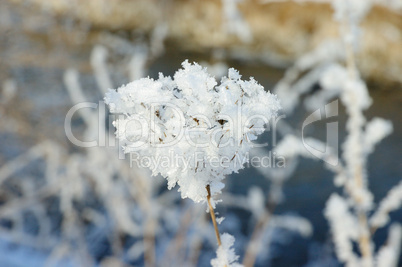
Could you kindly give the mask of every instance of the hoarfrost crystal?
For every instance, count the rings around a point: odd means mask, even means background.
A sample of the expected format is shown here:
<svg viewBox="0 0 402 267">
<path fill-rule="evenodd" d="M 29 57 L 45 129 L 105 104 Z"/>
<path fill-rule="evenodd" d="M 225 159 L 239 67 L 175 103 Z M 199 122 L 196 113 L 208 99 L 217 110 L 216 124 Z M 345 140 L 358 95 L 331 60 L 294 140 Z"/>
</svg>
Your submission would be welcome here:
<svg viewBox="0 0 402 267">
<path fill-rule="evenodd" d="M 229 69 L 228 77 L 223 77 L 219 86 L 216 81 L 206 70 L 196 63 L 192 64 L 185 60 L 181 68 L 176 72 L 173 78 L 160 75 L 158 80 L 144 78 L 130 83 L 115 90 L 111 90 L 106 94 L 105 101 L 109 106 L 112 113 L 121 114 L 114 124 L 116 128 L 116 134 L 123 146 L 125 152 L 134 154 L 151 169 L 153 175 L 160 174 L 167 179 L 169 190 L 177 184 L 183 198 L 189 197 L 196 202 L 202 202 L 206 200 L 207 192 L 204 188 L 209 184 L 212 195 L 219 193 L 224 186 L 222 181 L 225 176 L 242 168 L 247 159 L 246 154 L 253 146 L 253 142 L 264 130 L 264 126 L 272 117 L 276 115 L 280 107 L 276 97 L 268 92 L 252 78 L 248 81 L 241 80 L 241 75 L 234 69 Z"/>
</svg>

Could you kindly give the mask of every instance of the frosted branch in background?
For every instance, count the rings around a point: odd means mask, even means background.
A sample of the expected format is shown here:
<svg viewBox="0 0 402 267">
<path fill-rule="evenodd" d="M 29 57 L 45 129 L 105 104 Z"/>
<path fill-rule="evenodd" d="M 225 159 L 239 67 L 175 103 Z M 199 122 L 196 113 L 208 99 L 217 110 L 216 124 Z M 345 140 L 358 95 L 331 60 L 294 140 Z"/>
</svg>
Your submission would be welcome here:
<svg viewBox="0 0 402 267">
<path fill-rule="evenodd" d="M 106 61 L 107 63 L 108 52 L 106 48 L 100 45 L 98 45 L 94 47 L 92 51 L 90 60 L 92 68 L 94 69 L 96 81 L 97 81 L 98 87 L 104 93 L 106 93 L 108 89 L 114 88 L 113 87 L 112 82 L 108 71 Z"/>
<path fill-rule="evenodd" d="M 275 149 L 278 156 L 282 156 L 288 158 L 292 158 L 300 156 L 313 159 L 317 159 L 318 154 L 313 154 L 306 148 L 305 144 L 307 144 L 315 149 L 319 151 L 324 151 L 327 149 L 326 153 L 328 153 L 330 157 L 333 148 L 327 147 L 325 143 L 317 139 L 308 137 L 303 139 L 304 143 L 301 139 L 293 135 L 286 135 L 278 144 Z"/>
<path fill-rule="evenodd" d="M 164 53 L 165 49 L 164 45 L 164 41 L 166 38 L 169 32 L 169 28 L 168 23 L 164 22 L 159 24 L 153 29 L 151 36 L 150 43 L 150 53 L 152 57 L 152 58 L 156 58 Z"/>
<path fill-rule="evenodd" d="M 387 242 L 378 252 L 376 259 L 376 267 L 397 267 L 399 259 L 401 243 L 402 239 L 402 228 L 400 224 L 392 224 L 389 230 L 388 238 Z"/>
<path fill-rule="evenodd" d="M 0 102 L 2 104 L 4 104 L 8 102 L 16 95 L 17 91 L 17 86 L 15 81 L 11 79 L 8 79 L 3 82 L 2 87 Z"/>
<path fill-rule="evenodd" d="M 304 100 L 304 104 L 307 110 L 314 111 L 326 105 L 330 100 L 339 96 L 341 92 L 342 87 L 342 83 L 347 77 L 347 72 L 345 68 L 336 63 L 331 63 L 323 67 L 323 71 L 317 82 L 320 86 L 320 90 L 308 97 Z"/>
<path fill-rule="evenodd" d="M 269 224 L 270 227 L 282 228 L 285 229 L 299 233 L 302 236 L 306 238 L 311 236 L 313 232 L 313 227 L 311 223 L 306 219 L 302 217 L 297 216 L 285 215 L 276 215 L 274 216 L 273 216 Z"/>
<path fill-rule="evenodd" d="M 350 212 L 348 203 L 341 197 L 335 193 L 332 194 L 327 203 L 324 213 L 330 224 L 330 226 L 335 245 L 335 248 L 337 256 L 341 261 L 346 263 L 346 266 L 351 267 L 360 266 L 359 260 L 357 256 L 353 251 L 353 245 L 352 241 L 354 241 L 358 238 L 359 228 L 358 223 L 354 216 Z"/>
<path fill-rule="evenodd" d="M 282 101 L 283 108 L 286 113 L 291 113 L 299 102 L 302 95 L 310 91 L 313 85 L 318 82 L 325 73 L 327 73 L 333 63 L 345 57 L 341 42 L 333 40 L 329 40 L 323 42 L 312 51 L 302 56 L 295 62 L 293 66 L 287 69 L 284 76 L 275 86 L 274 91 Z M 301 75 L 306 72 L 308 74 Z"/>
<path fill-rule="evenodd" d="M 249 189 L 247 196 L 247 202 L 245 206 L 246 207 L 248 207 L 254 216 L 258 219 L 265 211 L 265 204 L 264 206 L 265 201 L 265 197 L 263 192 L 261 188 L 254 186 Z"/>
<path fill-rule="evenodd" d="M 334 15 L 334 19 L 341 23 L 346 23 L 348 28 L 350 29 L 342 28 L 342 33 L 341 33 L 345 43 L 352 45 L 356 49 L 358 44 L 357 43 L 361 34 L 359 25 L 361 21 L 369 11 L 372 5 L 372 0 L 336 0 L 331 2 L 335 11 Z"/>
<path fill-rule="evenodd" d="M 48 141 L 39 144 L 31 148 L 25 153 L 21 155 L 1 166 L 0 171 L 0 185 L 13 174 L 21 169 L 29 163 L 39 158 L 44 157 L 50 152 L 49 148 L 54 147 L 57 151 L 58 144 Z"/>
<path fill-rule="evenodd" d="M 63 80 L 70 97 L 73 103 L 77 104 L 79 103 L 83 103 L 87 101 L 87 99 L 84 95 L 83 91 L 79 82 L 79 75 L 77 71 L 73 69 L 69 69 L 64 73 Z M 88 109 L 78 109 L 77 111 L 81 117 L 85 122 L 89 127 L 93 122 L 94 117 L 96 114 L 92 111 Z"/>
<path fill-rule="evenodd" d="M 129 76 L 131 80 L 136 80 L 146 76 L 146 65 L 148 58 L 148 51 L 146 46 L 144 45 L 137 45 L 134 49 L 134 51 L 128 66 L 129 72 Z M 110 89 L 112 88 L 107 88 Z"/>
<path fill-rule="evenodd" d="M 390 220 L 389 213 L 398 209 L 401 208 L 402 204 L 402 182 L 399 183 L 399 184 L 391 189 L 383 200 L 380 202 L 378 207 L 376 211 L 372 216 L 370 219 L 370 223 L 372 227 L 377 228 L 385 226 Z"/>
<path fill-rule="evenodd" d="M 244 0 L 222 0 L 223 16 L 223 21 L 224 29 L 230 34 L 235 34 L 242 42 L 248 43 L 252 41 L 253 39 L 252 33 L 248 25 L 238 8 L 238 3 Z"/>
<path fill-rule="evenodd" d="M 375 117 L 377 118 L 373 118 L 370 122 L 366 124 L 364 136 L 364 149 L 367 154 L 373 153 L 375 145 L 381 141 L 384 138 L 392 133 L 393 129 L 392 123 L 390 121 L 379 118 Z"/>
</svg>

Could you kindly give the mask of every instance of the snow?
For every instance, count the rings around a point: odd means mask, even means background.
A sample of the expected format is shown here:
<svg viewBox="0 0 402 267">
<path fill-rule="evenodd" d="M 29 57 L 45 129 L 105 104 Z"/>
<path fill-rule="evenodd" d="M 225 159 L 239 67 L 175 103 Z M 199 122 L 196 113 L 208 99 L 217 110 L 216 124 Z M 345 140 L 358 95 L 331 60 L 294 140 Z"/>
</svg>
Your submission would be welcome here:
<svg viewBox="0 0 402 267">
<path fill-rule="evenodd" d="M 211 260 L 211 266 L 214 267 L 239 267 L 244 266 L 236 262 L 238 260 L 239 256 L 236 255 L 234 249 L 232 247 L 234 243 L 235 239 L 232 235 L 225 233 L 221 235 L 221 237 L 222 245 L 218 247 L 217 252 L 217 257 Z"/>
</svg>

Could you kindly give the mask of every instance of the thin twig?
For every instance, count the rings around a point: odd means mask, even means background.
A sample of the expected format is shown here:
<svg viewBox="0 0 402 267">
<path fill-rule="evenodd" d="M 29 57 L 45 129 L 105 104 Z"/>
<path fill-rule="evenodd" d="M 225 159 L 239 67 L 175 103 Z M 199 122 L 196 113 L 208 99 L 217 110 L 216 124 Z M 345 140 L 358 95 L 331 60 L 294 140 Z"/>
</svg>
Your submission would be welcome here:
<svg viewBox="0 0 402 267">
<path fill-rule="evenodd" d="M 208 191 L 207 199 L 209 207 L 211 217 L 212 221 L 215 231 L 216 236 L 218 243 L 219 246 L 221 246 L 221 241 L 219 231 L 218 229 L 215 215 L 214 210 L 211 204 L 210 197 L 211 199 L 210 185 L 207 185 L 206 187 L 207 193 Z"/>
</svg>

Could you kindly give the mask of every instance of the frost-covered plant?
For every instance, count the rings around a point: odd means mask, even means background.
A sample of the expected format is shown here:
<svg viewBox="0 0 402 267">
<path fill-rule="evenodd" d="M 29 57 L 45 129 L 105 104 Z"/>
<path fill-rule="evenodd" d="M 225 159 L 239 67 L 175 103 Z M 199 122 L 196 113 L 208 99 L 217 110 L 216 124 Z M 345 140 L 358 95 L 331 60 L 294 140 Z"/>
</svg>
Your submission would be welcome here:
<svg viewBox="0 0 402 267">
<path fill-rule="evenodd" d="M 268 92 L 252 78 L 248 81 L 241 80 L 241 75 L 234 69 L 229 69 L 228 77 L 223 77 L 219 86 L 213 77 L 208 74 L 206 69 L 196 63 L 190 64 L 187 60 L 182 63 L 183 69 L 178 70 L 172 79 L 159 74 L 159 80 L 144 78 L 130 83 L 115 90 L 111 90 L 106 94 L 105 101 L 109 106 L 112 113 L 124 115 L 114 122 L 117 137 L 123 144 L 124 152 L 134 154 L 141 161 L 146 159 L 153 175 L 160 174 L 167 179 L 169 190 L 178 183 L 182 198 L 189 198 L 196 202 L 208 202 L 210 212 L 219 246 L 217 253 L 218 257 L 210 263 L 214 266 L 237 266 L 235 252 L 230 248 L 235 238 L 223 234 L 223 244 L 221 241 L 210 197 L 219 194 L 224 186 L 222 181 L 225 176 L 242 169 L 247 160 L 247 155 L 258 135 L 264 132 L 264 127 L 280 108 L 277 98 Z"/>
<path fill-rule="evenodd" d="M 334 194 L 330 198 L 325 211 L 327 217 L 330 221 L 335 241 L 337 255 L 348 266 L 381 266 L 386 263 L 382 261 L 387 259 L 387 266 L 397 266 L 397 259 L 389 260 L 379 254 L 376 262 L 373 244 L 371 237 L 377 227 L 385 225 L 388 212 L 400 206 L 401 198 L 398 194 L 399 186 L 392 190 L 380 207 L 377 213 L 380 221 L 377 225 L 370 225 L 368 216 L 374 205 L 372 194 L 368 187 L 366 164 L 368 155 L 372 152 L 374 147 L 379 141 L 392 132 L 392 123 L 377 117 L 367 124 L 363 113 L 372 103 L 366 85 L 360 77 L 354 59 L 354 52 L 357 47 L 357 40 L 359 28 L 359 23 L 371 6 L 370 1 L 345 1 L 339 0 L 334 2 L 335 19 L 341 22 L 341 31 L 346 49 L 347 70 L 340 69 L 338 79 L 338 85 L 326 86 L 330 89 L 336 87 L 340 92 L 340 97 L 345 107 L 349 117 L 346 126 L 348 134 L 343 145 L 343 155 L 344 163 L 343 170 L 337 174 L 336 185 L 344 187 L 346 193 L 344 198 Z M 355 254 L 352 248 L 352 242 L 357 242 L 361 255 L 361 259 Z M 339 216 L 334 216 L 339 210 L 339 204 L 333 204 L 336 199 L 338 203 L 343 203 L 344 209 Z M 343 226 L 346 217 L 355 224 L 348 227 Z M 351 230 L 356 233 L 350 235 L 344 234 Z M 389 210 L 384 212 L 383 206 L 389 206 Z M 340 236 L 345 236 L 341 241 L 335 238 Z M 401 239 L 400 235 L 396 239 Z"/>
<path fill-rule="evenodd" d="M 124 151 L 128 153 L 133 152 L 142 159 L 148 159 L 149 167 L 154 175 L 160 174 L 167 179 L 169 190 L 177 184 L 183 198 L 190 198 L 196 202 L 205 202 L 207 195 L 206 186 L 210 185 L 211 195 L 219 194 L 224 186 L 222 181 L 225 176 L 242 168 L 246 160 L 246 154 L 253 145 L 253 141 L 264 131 L 264 125 L 279 111 L 279 104 L 277 98 L 268 92 L 252 78 L 248 81 L 242 81 L 239 73 L 233 69 L 229 69 L 228 77 L 223 77 L 220 86 L 198 63 L 190 64 L 187 60 L 182 63 L 183 69 L 178 70 L 173 78 L 167 77 L 160 74 L 158 80 L 146 78 L 132 82 L 116 90 L 111 90 L 106 94 L 105 101 L 110 107 L 111 112 L 125 115 L 114 122 L 118 139 L 123 143 Z"/>
</svg>

